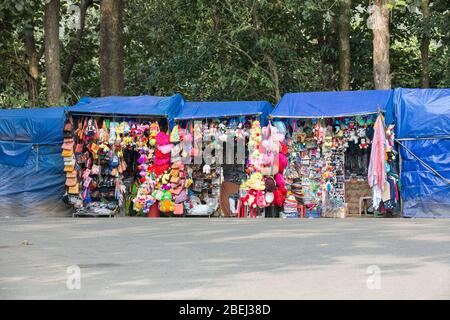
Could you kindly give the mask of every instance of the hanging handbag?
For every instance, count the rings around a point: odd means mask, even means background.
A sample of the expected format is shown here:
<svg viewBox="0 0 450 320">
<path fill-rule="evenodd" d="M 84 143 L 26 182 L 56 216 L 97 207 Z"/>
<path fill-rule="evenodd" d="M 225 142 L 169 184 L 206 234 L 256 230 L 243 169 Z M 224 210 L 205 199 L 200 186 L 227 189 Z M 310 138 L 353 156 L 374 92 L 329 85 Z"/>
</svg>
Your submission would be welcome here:
<svg viewBox="0 0 450 320">
<path fill-rule="evenodd" d="M 73 122 L 72 117 L 69 117 L 66 122 L 64 126 L 63 132 L 64 131 L 65 132 L 71 132 L 73 129 Z"/>
<path fill-rule="evenodd" d="M 66 183 L 65 183 L 67 187 L 71 187 L 75 186 L 76 183 L 77 185 L 77 181 L 76 177 L 67 177 L 66 179 Z"/>
<path fill-rule="evenodd" d="M 179 194 L 175 196 L 175 200 L 174 200 L 176 204 L 179 204 L 185 202 L 189 200 L 189 197 L 187 192 L 186 189 L 182 189 L 180 193 Z"/>
<path fill-rule="evenodd" d="M 87 177 L 84 181 L 83 186 L 84 188 L 88 188 L 92 180 L 92 179 L 91 177 Z"/>
<path fill-rule="evenodd" d="M 174 209 L 173 214 L 176 215 L 183 215 L 184 213 L 184 204 L 182 203 L 175 203 L 174 205 Z"/>
<path fill-rule="evenodd" d="M 73 153 L 73 150 L 71 149 L 63 149 L 62 154 L 61 152 L 62 157 L 72 157 Z"/>
<path fill-rule="evenodd" d="M 83 152 L 83 145 L 82 143 L 78 143 L 77 145 L 76 143 L 75 152 L 75 153 L 79 153 L 78 154 Z"/>
<path fill-rule="evenodd" d="M 94 175 L 98 175 L 100 173 L 101 167 L 99 165 L 95 164 L 93 164 L 91 170 L 90 174 Z"/>
<path fill-rule="evenodd" d="M 120 161 L 118 155 L 116 154 L 112 154 L 114 155 L 110 158 L 109 162 L 109 166 L 113 168 L 117 168 L 119 164 Z"/>
<path fill-rule="evenodd" d="M 77 182 L 75 185 L 68 188 L 68 193 L 71 194 L 79 194 L 79 185 Z"/>
</svg>

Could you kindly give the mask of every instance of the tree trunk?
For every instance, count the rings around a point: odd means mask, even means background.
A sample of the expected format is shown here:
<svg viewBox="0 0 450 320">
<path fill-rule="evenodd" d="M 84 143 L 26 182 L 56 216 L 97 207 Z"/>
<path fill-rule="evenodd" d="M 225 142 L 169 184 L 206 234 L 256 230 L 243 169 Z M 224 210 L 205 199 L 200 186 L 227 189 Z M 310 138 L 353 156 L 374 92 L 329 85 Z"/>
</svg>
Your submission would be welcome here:
<svg viewBox="0 0 450 320">
<path fill-rule="evenodd" d="M 275 62 L 269 55 L 265 54 L 264 56 L 268 64 L 270 72 L 271 78 L 271 80 L 273 84 L 274 95 L 275 101 L 279 101 L 281 98 L 281 94 L 279 82 L 279 78 L 277 68 L 277 66 Z"/>
<path fill-rule="evenodd" d="M 59 0 L 49 0 L 45 6 L 44 21 L 44 33 L 45 55 L 46 78 L 47 94 L 47 100 L 49 105 L 59 105 L 61 97 L 61 79 L 60 56 L 59 28 L 60 12 L 60 4 Z"/>
<path fill-rule="evenodd" d="M 26 71 L 27 75 L 27 79 L 26 81 L 28 92 L 28 98 L 30 99 L 32 107 L 36 107 L 39 102 L 38 86 L 39 70 L 39 55 L 37 51 L 36 52 L 36 47 L 33 33 L 24 33 L 24 39 L 25 53 L 27 61 L 28 66 Z"/>
<path fill-rule="evenodd" d="M 422 88 L 429 88 L 430 84 L 429 65 L 428 67 L 429 59 L 429 50 L 430 40 L 427 34 L 427 28 L 424 28 L 421 40 L 421 44 L 420 48 L 421 54 L 421 63 L 422 67 L 421 84 Z M 422 0 L 422 8 L 424 27 L 425 27 L 428 21 L 430 13 L 429 6 L 429 0 Z"/>
<path fill-rule="evenodd" d="M 101 96 L 119 95 L 123 95 L 124 82 L 123 67 L 123 46 L 122 23 L 123 5 L 122 0 L 102 0 L 100 8 L 101 13 L 100 30 L 100 70 Z"/>
<path fill-rule="evenodd" d="M 388 0 L 375 0 L 370 17 L 373 31 L 373 68 L 375 89 L 391 89 L 391 84 L 390 65 L 389 58 L 389 47 L 390 49 L 389 41 L 390 37 L 389 32 L 389 15 Z"/>
<path fill-rule="evenodd" d="M 341 2 L 339 18 L 339 68 L 340 72 L 339 77 L 339 84 L 340 90 L 350 90 L 351 63 L 350 44 L 350 27 L 351 5 L 351 0 L 342 0 Z"/>
<path fill-rule="evenodd" d="M 69 51 L 69 56 L 68 54 L 65 70 L 62 79 L 65 84 L 69 84 L 70 77 L 73 69 L 78 57 L 78 52 L 80 48 L 83 34 L 84 33 L 86 13 L 89 7 L 93 4 L 93 0 L 81 0 L 80 4 L 80 8 L 79 25 L 76 32 L 75 38 L 71 44 Z"/>
</svg>

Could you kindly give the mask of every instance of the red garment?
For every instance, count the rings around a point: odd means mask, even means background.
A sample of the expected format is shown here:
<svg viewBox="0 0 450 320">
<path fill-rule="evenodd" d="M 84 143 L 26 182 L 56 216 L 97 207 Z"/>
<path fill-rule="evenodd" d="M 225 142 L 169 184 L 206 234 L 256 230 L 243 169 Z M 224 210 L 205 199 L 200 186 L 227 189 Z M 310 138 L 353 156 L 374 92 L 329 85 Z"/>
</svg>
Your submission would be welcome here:
<svg viewBox="0 0 450 320">
<path fill-rule="evenodd" d="M 169 158 L 171 157 L 171 153 L 169 153 L 165 154 L 161 152 L 157 147 L 155 150 L 155 158 L 162 159 Z"/>
<path fill-rule="evenodd" d="M 274 200 L 273 202 L 276 206 L 281 207 L 282 207 L 286 198 L 286 194 L 284 193 L 283 192 L 280 188 L 276 188 L 273 192 L 274 196 Z"/>
<path fill-rule="evenodd" d="M 163 165 L 159 165 L 153 164 L 148 171 L 153 172 L 158 176 L 162 174 L 167 170 L 169 169 L 170 165 L 169 163 Z"/>
<path fill-rule="evenodd" d="M 285 142 L 280 141 L 280 153 L 285 154 L 283 155 L 287 155 L 288 151 L 288 148 L 287 144 L 283 143 Z"/>
</svg>

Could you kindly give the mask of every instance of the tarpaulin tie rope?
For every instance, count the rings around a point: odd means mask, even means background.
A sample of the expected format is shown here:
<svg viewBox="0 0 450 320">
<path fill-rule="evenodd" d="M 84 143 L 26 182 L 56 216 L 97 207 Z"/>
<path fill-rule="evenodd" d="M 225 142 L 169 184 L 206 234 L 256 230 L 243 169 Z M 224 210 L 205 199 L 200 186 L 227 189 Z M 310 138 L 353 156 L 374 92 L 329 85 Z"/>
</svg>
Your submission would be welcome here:
<svg viewBox="0 0 450 320">
<path fill-rule="evenodd" d="M 397 139 L 396 142 L 406 150 L 415 158 L 425 167 L 433 173 L 440 178 L 449 185 L 450 185 L 450 181 L 443 176 L 438 172 L 422 160 L 416 155 L 408 148 L 399 141 Z"/>
</svg>

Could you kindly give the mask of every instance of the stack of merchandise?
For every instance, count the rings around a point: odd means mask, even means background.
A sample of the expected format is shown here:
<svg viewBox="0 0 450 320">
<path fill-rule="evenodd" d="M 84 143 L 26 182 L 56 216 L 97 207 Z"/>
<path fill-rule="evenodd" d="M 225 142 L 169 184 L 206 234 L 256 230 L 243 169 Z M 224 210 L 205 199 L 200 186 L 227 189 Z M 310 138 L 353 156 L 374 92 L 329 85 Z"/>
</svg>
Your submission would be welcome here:
<svg viewBox="0 0 450 320">
<path fill-rule="evenodd" d="M 285 218 L 297 218 L 298 216 L 298 203 L 295 197 L 296 196 L 291 195 L 287 197 L 284 203 L 282 217 Z"/>
<path fill-rule="evenodd" d="M 64 170 L 66 173 L 66 183 L 68 198 L 69 201 L 78 207 L 82 207 L 82 202 L 76 197 L 79 193 L 79 188 L 77 172 L 75 168 L 75 159 L 73 150 L 74 142 L 72 135 L 73 125 L 72 121 L 68 120 L 64 127 L 64 141 L 62 147 L 62 156 L 64 160 Z"/>
<path fill-rule="evenodd" d="M 221 167 L 216 165 L 194 165 L 189 165 L 188 172 L 188 176 L 191 177 L 192 186 L 190 190 L 190 195 L 193 200 L 188 203 L 187 208 L 190 215 L 209 215 L 215 212 L 218 208 L 220 195 L 221 173 Z"/>
<path fill-rule="evenodd" d="M 288 150 L 287 146 L 285 142 L 286 128 L 282 122 L 269 123 L 266 127 L 261 128 L 258 121 L 253 121 L 250 131 L 248 146 L 249 154 L 246 171 L 249 179 L 241 184 L 241 189 L 245 190 L 246 194 L 245 198 L 241 199 L 243 205 L 249 213 L 250 217 L 255 217 L 257 214 L 257 209 L 265 209 L 267 214 L 269 207 L 272 209 L 282 207 L 287 194 L 286 186 L 283 174 L 288 162 L 287 156 Z"/>
<path fill-rule="evenodd" d="M 174 152 L 174 156 L 181 151 L 182 158 L 186 160 L 187 175 L 193 182 L 189 191 L 190 195 L 190 200 L 187 206 L 187 213 L 190 215 L 209 215 L 217 211 L 220 201 L 220 189 L 224 179 L 223 168 L 225 163 L 234 165 L 232 174 L 228 168 L 227 174 L 227 181 L 236 180 L 239 184 L 245 175 L 243 171 L 243 166 L 245 159 L 245 152 L 244 148 L 246 139 L 249 135 L 251 123 L 250 119 L 243 117 L 238 118 L 216 119 L 189 121 L 185 123 L 183 131 L 180 126 L 178 130 L 184 132 L 184 141 L 183 148 L 180 148 Z M 232 152 L 226 152 L 228 148 L 232 148 Z M 241 170 L 241 175 L 236 171 Z"/>
<path fill-rule="evenodd" d="M 341 210 L 346 207 L 345 200 L 345 153 L 348 148 L 356 148 L 358 152 L 365 155 L 364 151 L 368 149 L 371 143 L 372 127 L 374 120 L 374 115 L 363 116 L 317 119 L 289 120 L 285 122 L 289 129 L 286 136 L 289 149 L 288 166 L 285 172 L 285 177 L 288 183 L 289 192 L 295 195 L 296 199 L 306 207 L 307 215 L 316 216 L 323 210 L 325 214 L 329 211 Z"/>
<path fill-rule="evenodd" d="M 145 152 L 141 156 L 138 161 L 139 165 L 140 184 L 138 188 L 136 196 L 133 201 L 135 211 L 147 216 L 152 217 L 177 215 L 179 216 L 185 214 L 185 206 L 189 199 L 189 194 L 188 189 L 192 183 L 192 179 L 187 174 L 183 160 L 181 156 L 184 133 L 176 125 L 172 130 L 170 136 L 159 129 L 154 122 L 149 128 L 149 135 L 150 145 L 156 146 L 153 153 L 153 158 L 149 158 Z"/>
<path fill-rule="evenodd" d="M 174 133 L 174 142 L 164 131 L 160 130 L 158 122 L 130 120 L 114 121 L 106 118 L 102 120 L 91 117 L 80 117 L 78 121 L 78 128 L 72 132 L 71 140 L 65 140 L 63 155 L 66 163 L 68 193 L 72 193 L 75 198 L 70 202 L 78 207 L 76 215 L 114 215 L 125 205 L 126 215 L 159 216 L 161 212 L 168 215 L 173 213 L 181 215 L 184 211 L 181 204 L 188 199 L 187 192 L 188 185 L 181 159 L 171 154 L 175 146 L 179 145 L 181 135 Z M 74 179 L 77 183 L 72 186 Z"/>
</svg>

